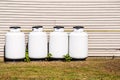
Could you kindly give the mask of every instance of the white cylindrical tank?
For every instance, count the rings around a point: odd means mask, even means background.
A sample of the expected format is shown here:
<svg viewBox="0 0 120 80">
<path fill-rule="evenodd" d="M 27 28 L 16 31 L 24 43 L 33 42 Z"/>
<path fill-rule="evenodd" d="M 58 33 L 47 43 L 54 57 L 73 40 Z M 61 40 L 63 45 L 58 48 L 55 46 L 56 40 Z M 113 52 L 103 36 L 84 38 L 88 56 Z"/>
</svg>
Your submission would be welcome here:
<svg viewBox="0 0 120 80">
<path fill-rule="evenodd" d="M 47 44 L 47 36 L 46 32 L 43 32 L 43 27 L 41 26 L 34 26 L 36 27 L 32 27 L 32 32 L 30 32 L 29 36 L 28 47 L 29 57 L 33 59 L 41 59 L 47 57 L 47 51 L 48 53 L 47 47 L 48 49 Z"/>
<path fill-rule="evenodd" d="M 52 58 L 57 58 L 55 59 L 60 58 L 58 59 L 62 58 L 60 59 L 64 58 L 64 55 L 68 54 L 68 35 L 65 31 L 64 33 L 64 27 L 60 26 L 55 26 L 54 28 L 54 32 L 51 32 L 50 34 L 49 47 L 49 53 L 52 54 Z"/>
<path fill-rule="evenodd" d="M 6 36 L 5 34 L 6 39 L 5 40 L 5 58 L 10 59 L 24 59 L 25 57 L 25 37 L 24 33 L 20 31 L 20 27 L 10 27 L 10 32 L 7 32 Z"/>
<path fill-rule="evenodd" d="M 88 55 L 88 36 L 86 32 L 84 32 L 84 27 L 80 26 L 76 26 L 72 28 L 74 28 L 74 31 L 69 34 L 69 55 L 74 59 L 86 59 Z"/>
</svg>

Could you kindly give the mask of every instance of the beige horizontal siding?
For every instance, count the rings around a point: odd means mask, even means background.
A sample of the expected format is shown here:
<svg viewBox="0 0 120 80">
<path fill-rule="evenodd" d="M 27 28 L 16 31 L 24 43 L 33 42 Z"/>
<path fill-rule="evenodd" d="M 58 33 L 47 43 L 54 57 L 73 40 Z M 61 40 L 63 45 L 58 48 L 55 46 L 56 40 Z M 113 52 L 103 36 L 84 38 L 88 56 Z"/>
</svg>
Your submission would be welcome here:
<svg viewBox="0 0 120 80">
<path fill-rule="evenodd" d="M 42 25 L 44 26 L 44 30 L 48 32 L 48 34 L 53 30 L 52 27 L 56 25 L 60 25 L 65 26 L 65 30 L 66 32 L 70 32 L 72 31 L 72 27 L 76 25 L 81 25 L 85 26 L 85 31 L 88 32 L 89 38 L 88 47 L 89 45 L 89 56 L 120 56 L 120 10 L 120 0 L 74 0 L 0 0 L 0 56 L 3 56 L 3 47 L 5 43 L 5 36 L 4 36 L 7 31 L 9 31 L 9 27 L 12 26 L 20 26 L 22 27 L 22 31 L 25 32 L 26 36 L 26 44 L 27 42 L 28 34 L 31 30 L 31 27 L 35 25 Z"/>
</svg>

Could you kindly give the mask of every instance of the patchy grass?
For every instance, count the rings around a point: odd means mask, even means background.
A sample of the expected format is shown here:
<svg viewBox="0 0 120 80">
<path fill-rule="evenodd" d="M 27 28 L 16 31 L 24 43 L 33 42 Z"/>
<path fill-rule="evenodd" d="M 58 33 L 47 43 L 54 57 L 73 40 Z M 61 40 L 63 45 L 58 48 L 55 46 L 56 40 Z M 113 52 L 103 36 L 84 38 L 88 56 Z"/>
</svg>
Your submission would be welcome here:
<svg viewBox="0 0 120 80">
<path fill-rule="evenodd" d="M 28 63 L 24 62 L 20 62 L 12 63 L 13 62 L 4 63 L 1 59 L 0 62 L 0 80 L 27 80 L 25 79 L 32 80 L 120 80 L 120 59 L 111 60 L 109 59 L 89 59 L 85 61 L 73 61 L 69 62 L 55 61 L 49 61 L 51 62 L 46 61 L 32 62 Z"/>
</svg>

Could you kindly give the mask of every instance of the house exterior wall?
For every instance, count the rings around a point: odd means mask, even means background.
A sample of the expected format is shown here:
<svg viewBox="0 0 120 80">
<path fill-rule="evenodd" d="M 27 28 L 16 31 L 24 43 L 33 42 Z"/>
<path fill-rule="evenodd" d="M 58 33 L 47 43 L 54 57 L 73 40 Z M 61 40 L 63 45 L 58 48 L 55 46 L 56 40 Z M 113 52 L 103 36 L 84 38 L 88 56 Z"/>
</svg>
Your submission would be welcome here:
<svg viewBox="0 0 120 80">
<path fill-rule="evenodd" d="M 32 31 L 31 30 L 31 27 L 35 25 L 40 25 L 44 26 L 44 30 L 50 32 L 48 31 L 52 31 L 53 26 L 58 25 L 60 25 L 65 26 L 65 30 L 70 32 L 71 31 L 73 26 L 79 25 L 83 25 L 85 27 L 85 31 L 88 32 L 89 38 L 89 45 L 88 43 L 89 49 L 89 56 L 120 56 L 120 10 L 120 0 L 0 0 L 0 56 L 3 56 L 5 40 L 5 34 L 9 29 L 10 26 L 20 26 L 22 27 L 22 31 L 25 32 L 26 36 L 26 44 L 27 42 L 27 38 L 28 32 Z"/>
</svg>

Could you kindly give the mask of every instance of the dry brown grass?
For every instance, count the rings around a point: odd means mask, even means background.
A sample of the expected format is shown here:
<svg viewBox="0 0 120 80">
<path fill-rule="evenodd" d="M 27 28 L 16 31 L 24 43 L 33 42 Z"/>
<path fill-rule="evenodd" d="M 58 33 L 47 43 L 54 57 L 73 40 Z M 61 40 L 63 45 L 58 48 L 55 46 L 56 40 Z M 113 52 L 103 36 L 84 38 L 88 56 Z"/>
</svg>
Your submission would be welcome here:
<svg viewBox="0 0 120 80">
<path fill-rule="evenodd" d="M 73 61 L 69 62 L 57 61 L 49 61 L 51 62 L 44 61 L 32 62 L 28 63 L 24 62 L 18 62 L 14 63 L 10 62 L 8 63 L 4 63 L 1 59 L 0 64 L 0 80 L 27 80 L 25 79 L 32 80 L 120 80 L 120 59 L 116 59 L 112 60 L 108 59 L 89 59 L 85 61 Z"/>
</svg>

